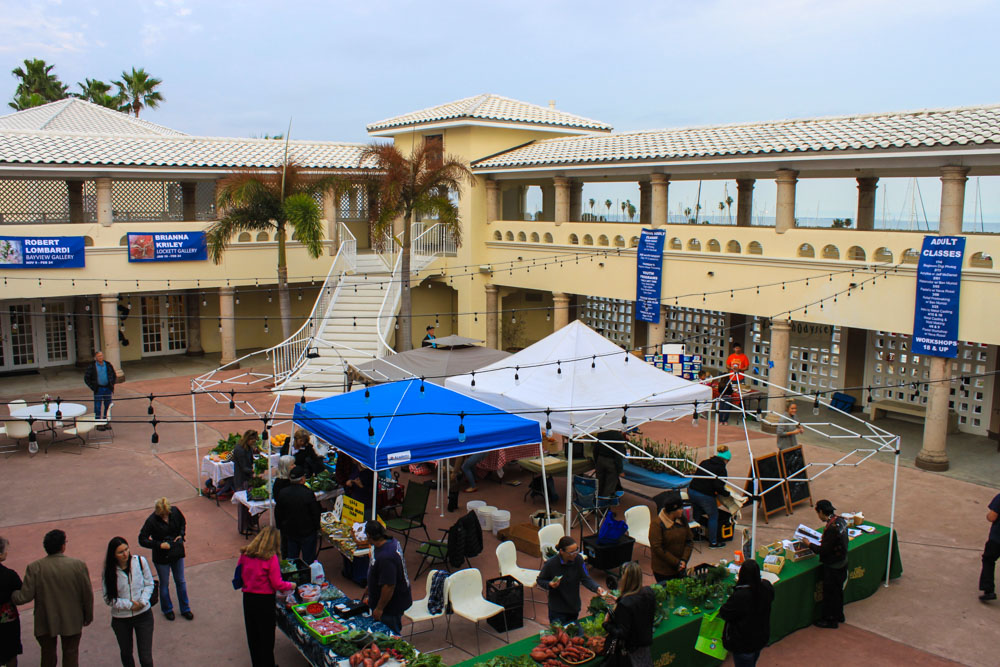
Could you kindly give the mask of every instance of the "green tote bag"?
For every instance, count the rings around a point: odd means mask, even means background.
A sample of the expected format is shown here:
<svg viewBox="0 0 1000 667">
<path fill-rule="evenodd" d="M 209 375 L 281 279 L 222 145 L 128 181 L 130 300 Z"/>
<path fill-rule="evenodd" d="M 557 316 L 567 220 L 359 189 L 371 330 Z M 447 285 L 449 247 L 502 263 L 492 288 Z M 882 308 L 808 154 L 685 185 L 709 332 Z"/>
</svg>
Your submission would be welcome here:
<svg viewBox="0 0 1000 667">
<path fill-rule="evenodd" d="M 718 609 L 711 614 L 704 615 L 701 620 L 701 625 L 695 647 L 697 651 L 704 653 L 720 660 L 724 660 L 727 655 L 727 651 L 723 645 L 722 638 L 725 625 L 725 620 L 717 618 L 719 611 Z"/>
</svg>

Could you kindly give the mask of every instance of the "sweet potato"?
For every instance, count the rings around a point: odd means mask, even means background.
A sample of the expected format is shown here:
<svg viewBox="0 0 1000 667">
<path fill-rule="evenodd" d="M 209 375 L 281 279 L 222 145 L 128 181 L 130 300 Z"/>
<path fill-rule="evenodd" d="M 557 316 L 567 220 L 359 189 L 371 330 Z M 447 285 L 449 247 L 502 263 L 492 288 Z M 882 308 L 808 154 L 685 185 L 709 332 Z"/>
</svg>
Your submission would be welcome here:
<svg viewBox="0 0 1000 667">
<path fill-rule="evenodd" d="M 540 663 L 545 661 L 547 656 L 546 651 L 540 648 L 536 648 L 531 651 L 530 656 L 533 660 Z"/>
<path fill-rule="evenodd" d="M 363 667 L 374 667 L 374 661 L 370 658 L 364 658 L 363 663 L 362 662 Z"/>
<path fill-rule="evenodd" d="M 541 637 L 541 642 L 543 645 L 550 646 L 556 644 L 559 640 L 553 635 L 546 635 Z"/>
</svg>

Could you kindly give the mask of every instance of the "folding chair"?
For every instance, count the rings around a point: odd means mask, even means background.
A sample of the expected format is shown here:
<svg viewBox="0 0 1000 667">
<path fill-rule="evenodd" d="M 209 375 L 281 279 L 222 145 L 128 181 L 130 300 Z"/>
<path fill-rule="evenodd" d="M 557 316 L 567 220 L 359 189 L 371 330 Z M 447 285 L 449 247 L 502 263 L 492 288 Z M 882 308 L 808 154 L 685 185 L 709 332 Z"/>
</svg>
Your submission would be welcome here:
<svg viewBox="0 0 1000 667">
<path fill-rule="evenodd" d="M 404 535 L 404 552 L 408 542 L 410 531 L 419 528 L 424 530 L 426 539 L 430 543 L 430 538 L 424 521 L 429 497 L 430 489 L 427 485 L 411 481 L 407 486 L 400 510 L 399 517 L 385 519 L 386 527 L 390 530 Z"/>
<path fill-rule="evenodd" d="M 635 539 L 636 543 L 650 549 L 649 534 L 651 519 L 651 514 L 648 506 L 644 505 L 637 505 L 627 509 L 624 513 L 624 519 L 628 526 L 628 534 Z"/>
<path fill-rule="evenodd" d="M 26 420 L 8 421 L 5 427 L 5 433 L 8 438 L 14 441 L 13 445 L 4 447 L 1 451 L 10 455 L 17 451 L 19 442 L 28 439 L 31 432 L 31 426 Z"/>
<path fill-rule="evenodd" d="M 103 435 L 98 439 L 91 439 L 90 444 L 99 448 L 101 444 L 111 444 L 114 440 L 114 432 L 112 426 L 112 411 L 114 404 L 113 402 L 108 405 L 107 412 L 107 417 L 103 419 L 95 419 L 95 430 Z M 103 426 L 104 428 L 99 428 Z"/>
<path fill-rule="evenodd" d="M 416 551 L 423 558 L 413 579 L 419 578 L 422 571 L 425 566 L 432 567 L 436 565 L 440 565 L 450 572 L 450 566 L 449 559 L 450 555 L 449 536 L 451 529 L 440 528 L 444 539 L 440 540 L 429 540 L 421 544 Z M 467 554 L 463 558 L 468 567 L 472 567 Z"/>
<path fill-rule="evenodd" d="M 556 550 L 556 544 L 565 534 L 564 528 L 562 522 L 547 525 L 539 529 L 538 534 L 540 554 L 540 563 L 543 565 L 548 556 L 546 552 L 549 550 Z"/>
<path fill-rule="evenodd" d="M 446 596 L 453 614 L 464 618 L 476 624 L 477 652 L 474 654 L 455 644 L 450 638 L 450 614 L 448 618 L 448 625 L 446 633 L 446 638 L 452 646 L 474 656 L 481 654 L 479 634 L 480 630 L 479 622 L 492 617 L 499 613 L 504 613 L 506 641 L 509 645 L 509 630 L 506 626 L 506 615 L 504 607 L 488 601 L 483 597 L 483 580 L 479 569 L 467 568 L 452 574 L 446 584 Z M 502 640 L 498 635 L 488 634 Z"/>
<path fill-rule="evenodd" d="M 409 641 L 412 643 L 413 634 L 423 634 L 434 630 L 434 619 L 439 618 L 445 615 L 447 608 L 447 595 L 446 592 L 442 600 L 442 609 L 437 613 L 431 613 L 428 607 L 428 604 L 431 594 L 433 579 L 440 570 L 431 570 L 428 574 L 426 581 L 425 596 L 423 599 L 413 601 L 410 607 L 404 612 L 404 616 L 410 620 L 411 629 Z M 425 630 L 418 633 L 414 633 L 414 627 L 416 623 L 429 620 L 431 624 L 430 630 Z M 423 650 L 422 653 L 430 653 L 442 650 L 446 647 L 430 650 Z"/>
<path fill-rule="evenodd" d="M 613 497 L 598 496 L 598 482 L 596 478 L 580 475 L 574 475 L 573 482 L 573 505 L 576 514 L 573 525 L 580 525 L 582 541 L 584 524 L 592 532 L 596 533 L 608 509 L 618 505 L 623 492 L 617 491 Z M 592 526 L 591 517 L 597 518 Z"/>
<path fill-rule="evenodd" d="M 533 612 L 532 621 L 537 618 L 536 602 L 534 596 L 534 592 L 540 570 L 522 568 L 517 565 L 517 553 L 513 542 L 506 541 L 497 546 L 496 552 L 501 576 L 511 576 L 521 583 L 523 587 L 530 589 Z"/>
</svg>

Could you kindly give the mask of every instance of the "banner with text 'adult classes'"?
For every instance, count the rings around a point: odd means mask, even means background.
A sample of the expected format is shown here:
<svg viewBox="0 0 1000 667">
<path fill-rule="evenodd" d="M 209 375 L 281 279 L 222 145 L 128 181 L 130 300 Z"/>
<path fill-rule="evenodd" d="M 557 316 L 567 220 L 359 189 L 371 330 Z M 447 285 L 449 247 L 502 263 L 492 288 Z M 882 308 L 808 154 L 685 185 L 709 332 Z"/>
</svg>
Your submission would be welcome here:
<svg viewBox="0 0 1000 667">
<path fill-rule="evenodd" d="M 636 302 L 635 311 L 637 320 L 652 323 L 660 323 L 660 302 L 662 283 L 662 274 L 663 254 L 666 231 L 662 229 L 642 229 L 637 254 Z"/>
<path fill-rule="evenodd" d="M 961 277 L 966 238 L 957 236 L 929 236 L 924 236 L 917 272 L 914 324 L 911 353 L 947 358 L 957 357 Z"/>
</svg>

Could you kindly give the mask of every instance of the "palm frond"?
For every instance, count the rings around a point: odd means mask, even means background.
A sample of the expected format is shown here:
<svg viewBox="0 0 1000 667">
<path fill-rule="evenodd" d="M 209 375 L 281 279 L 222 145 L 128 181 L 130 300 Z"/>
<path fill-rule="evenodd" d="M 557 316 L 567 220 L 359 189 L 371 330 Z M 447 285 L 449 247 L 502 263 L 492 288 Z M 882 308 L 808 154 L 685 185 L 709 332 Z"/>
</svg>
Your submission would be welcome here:
<svg viewBox="0 0 1000 667">
<path fill-rule="evenodd" d="M 324 234 L 322 219 L 322 213 L 316 201 L 309 195 L 305 193 L 295 193 L 285 199 L 284 208 L 285 217 L 294 230 L 296 239 L 305 246 L 311 257 L 317 258 L 322 254 Z"/>
</svg>

